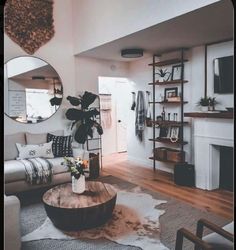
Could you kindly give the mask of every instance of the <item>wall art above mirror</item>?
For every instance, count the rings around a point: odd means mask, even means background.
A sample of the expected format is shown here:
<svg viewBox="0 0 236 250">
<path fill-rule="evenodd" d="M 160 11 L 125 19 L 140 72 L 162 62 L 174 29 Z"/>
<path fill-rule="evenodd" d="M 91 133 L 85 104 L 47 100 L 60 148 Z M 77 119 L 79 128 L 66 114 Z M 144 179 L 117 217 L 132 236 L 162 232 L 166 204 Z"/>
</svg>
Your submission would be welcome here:
<svg viewBox="0 0 236 250">
<path fill-rule="evenodd" d="M 16 121 L 23 123 L 36 123 L 44 121 L 50 117 L 59 109 L 63 96 L 63 88 L 61 80 L 58 74 L 52 66 L 43 60 L 39 58 L 31 56 L 21 56 L 9 60 L 4 66 L 4 111 L 6 115 Z"/>
</svg>

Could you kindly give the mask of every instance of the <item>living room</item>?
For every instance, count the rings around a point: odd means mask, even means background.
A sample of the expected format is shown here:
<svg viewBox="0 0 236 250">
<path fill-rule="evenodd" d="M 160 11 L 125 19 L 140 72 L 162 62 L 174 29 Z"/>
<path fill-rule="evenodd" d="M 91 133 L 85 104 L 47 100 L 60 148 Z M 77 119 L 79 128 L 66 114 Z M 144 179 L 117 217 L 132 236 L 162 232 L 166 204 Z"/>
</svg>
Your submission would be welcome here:
<svg viewBox="0 0 236 250">
<path fill-rule="evenodd" d="M 233 68 L 234 43 L 233 36 L 233 5 L 229 0 L 176 1 L 133 0 L 123 1 L 62 0 L 37 2 L 24 0 L 20 5 L 14 0 L 7 0 L 5 7 L 4 60 L 4 140 L 5 206 L 5 249 L 181 249 L 181 236 L 185 239 L 182 249 L 193 249 L 194 245 L 207 250 L 206 242 L 195 236 L 199 219 L 207 219 L 218 226 L 217 232 L 227 237 L 226 244 L 232 250 L 232 235 L 227 231 L 233 220 L 233 122 L 234 113 Z M 52 185 L 59 193 L 68 192 L 68 188 L 60 189 L 65 183 L 73 183 L 70 162 L 65 160 L 64 156 L 80 157 L 83 166 L 89 164 L 90 176 L 85 182 L 86 187 L 100 184 L 110 191 L 111 199 L 103 203 L 105 212 L 103 221 L 101 211 L 99 215 L 83 214 L 93 225 L 91 229 L 68 232 L 59 229 L 61 224 L 77 224 L 74 214 L 69 217 L 61 207 L 59 213 L 52 196 Z M 24 156 L 26 148 L 38 150 L 40 144 L 50 146 L 53 153 L 50 157 L 40 156 L 55 167 L 52 172 L 52 181 L 42 185 L 28 183 L 32 175 L 26 174 L 28 167 L 18 163 L 36 157 Z M 28 108 L 36 101 L 35 93 L 44 88 L 44 82 L 52 82 L 50 89 L 50 114 L 46 115 L 41 97 L 31 113 Z M 77 198 L 88 204 L 91 197 L 86 192 L 82 194 L 72 193 L 72 205 Z M 92 112 L 84 127 L 79 124 L 81 119 L 75 117 Z M 117 146 L 119 138 L 125 138 L 128 146 L 123 150 Z M 113 78 L 116 89 L 112 92 L 108 87 Z M 70 153 L 61 146 L 60 139 L 68 145 Z M 27 69 L 27 62 L 34 62 L 34 69 Z M 95 227 L 99 216 L 103 224 Z M 21 84 L 29 76 L 31 81 Z M 25 91 L 18 90 L 23 84 Z M 41 20 L 32 25 L 37 18 Z M 146 114 L 139 116 L 139 111 Z M 71 201 L 65 199 L 66 205 Z M 187 234 L 182 228 L 189 230 Z M 122 118 L 117 115 L 119 110 Z M 139 228 L 136 223 L 142 223 Z M 180 235 L 177 241 L 177 231 Z M 225 225 L 227 230 L 222 230 Z"/>
</svg>

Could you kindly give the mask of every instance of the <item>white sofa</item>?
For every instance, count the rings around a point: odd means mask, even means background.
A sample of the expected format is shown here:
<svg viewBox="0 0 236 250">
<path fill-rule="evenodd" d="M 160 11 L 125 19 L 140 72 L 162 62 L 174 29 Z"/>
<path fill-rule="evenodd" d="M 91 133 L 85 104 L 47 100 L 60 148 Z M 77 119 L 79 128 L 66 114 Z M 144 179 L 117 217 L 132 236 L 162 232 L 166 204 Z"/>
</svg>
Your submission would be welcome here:
<svg viewBox="0 0 236 250">
<path fill-rule="evenodd" d="M 67 182 L 71 180 L 70 174 L 65 166 L 61 165 L 61 162 L 63 162 L 63 158 L 59 157 L 51 159 L 47 159 L 51 162 L 53 169 L 53 176 L 51 184 L 36 185 L 32 185 L 28 184 L 25 180 L 25 169 L 24 165 L 20 164 L 16 158 L 18 155 L 18 151 L 16 147 L 16 143 L 27 144 L 38 144 L 46 142 L 46 137 L 47 133 L 39 134 L 33 134 L 21 132 L 16 134 L 8 135 L 4 135 L 4 174 L 5 190 L 5 194 L 9 195 L 10 194 L 14 194 L 31 189 L 34 189 L 45 186 L 49 186 Z M 53 132 L 49 132 L 55 135 L 62 135 L 65 133 L 62 131 L 57 131 Z"/>
<path fill-rule="evenodd" d="M 19 199 L 15 196 L 4 196 L 4 246 L 4 250 L 20 250 L 21 244 L 20 222 L 20 203 Z"/>
</svg>

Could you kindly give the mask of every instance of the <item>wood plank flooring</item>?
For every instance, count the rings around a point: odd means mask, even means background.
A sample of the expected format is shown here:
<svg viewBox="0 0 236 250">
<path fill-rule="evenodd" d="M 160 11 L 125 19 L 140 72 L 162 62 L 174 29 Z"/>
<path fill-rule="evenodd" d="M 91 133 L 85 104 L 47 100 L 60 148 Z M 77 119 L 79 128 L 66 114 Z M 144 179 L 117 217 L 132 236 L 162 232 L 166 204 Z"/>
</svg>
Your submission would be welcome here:
<svg viewBox="0 0 236 250">
<path fill-rule="evenodd" d="M 103 168 L 101 172 L 102 176 L 112 175 L 140 186 L 155 192 L 159 192 L 166 195 L 173 197 L 183 202 L 185 202 L 197 208 L 207 211 L 212 212 L 226 218 L 231 219 L 233 218 L 233 193 L 228 191 L 223 190 L 219 190 L 207 191 L 196 188 L 179 186 L 174 184 L 173 179 L 173 175 L 162 171 L 156 170 L 155 172 L 150 168 L 143 167 L 127 160 L 127 153 L 121 153 L 119 154 L 114 154 L 107 156 L 103 157 Z"/>
</svg>

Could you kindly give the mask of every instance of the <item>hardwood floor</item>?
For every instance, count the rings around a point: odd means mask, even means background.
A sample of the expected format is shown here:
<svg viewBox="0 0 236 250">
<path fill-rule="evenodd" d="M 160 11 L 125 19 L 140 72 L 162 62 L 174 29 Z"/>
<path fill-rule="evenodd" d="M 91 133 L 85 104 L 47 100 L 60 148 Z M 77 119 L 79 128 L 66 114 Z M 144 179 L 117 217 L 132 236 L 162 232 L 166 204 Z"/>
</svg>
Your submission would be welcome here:
<svg viewBox="0 0 236 250">
<path fill-rule="evenodd" d="M 159 192 L 166 195 L 170 196 L 187 203 L 197 208 L 207 211 L 212 212 L 226 218 L 231 219 L 233 218 L 233 193 L 228 191 L 223 190 L 219 190 L 207 191 L 196 188 L 179 186 L 174 184 L 173 179 L 173 175 L 159 170 L 154 171 L 145 167 L 139 166 L 136 164 L 127 160 L 127 153 L 121 153 L 119 154 L 114 154 L 107 156 L 103 157 L 103 167 L 101 173 L 103 175 L 112 175 L 140 186 L 155 192 Z"/>
</svg>

